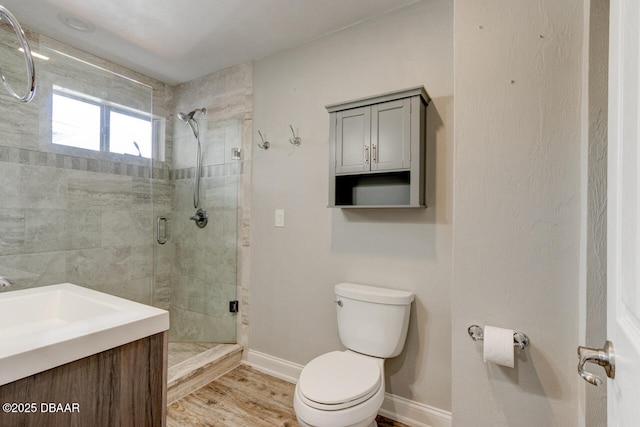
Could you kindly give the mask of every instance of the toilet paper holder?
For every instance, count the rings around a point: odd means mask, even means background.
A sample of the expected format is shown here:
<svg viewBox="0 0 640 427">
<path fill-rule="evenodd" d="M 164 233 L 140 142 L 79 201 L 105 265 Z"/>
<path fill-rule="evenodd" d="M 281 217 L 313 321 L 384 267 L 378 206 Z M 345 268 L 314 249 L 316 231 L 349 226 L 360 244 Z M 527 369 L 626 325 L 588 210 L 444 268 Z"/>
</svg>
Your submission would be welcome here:
<svg viewBox="0 0 640 427">
<path fill-rule="evenodd" d="M 515 331 L 513 335 L 513 343 L 514 347 L 521 349 L 525 349 L 529 344 L 529 339 L 525 333 L 519 331 Z M 475 341 L 479 341 L 484 340 L 484 332 L 483 328 L 477 325 L 473 325 L 468 328 L 468 333 L 471 338 Z"/>
</svg>

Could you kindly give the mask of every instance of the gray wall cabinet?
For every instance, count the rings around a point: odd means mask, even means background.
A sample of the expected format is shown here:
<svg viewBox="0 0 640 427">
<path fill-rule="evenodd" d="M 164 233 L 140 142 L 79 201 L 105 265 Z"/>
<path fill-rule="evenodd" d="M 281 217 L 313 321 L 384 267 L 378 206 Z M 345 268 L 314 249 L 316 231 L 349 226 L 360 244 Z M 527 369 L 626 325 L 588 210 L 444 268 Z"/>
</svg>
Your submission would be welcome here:
<svg viewBox="0 0 640 427">
<path fill-rule="evenodd" d="M 330 117 L 330 161 L 329 206 L 346 208 L 425 207 L 424 189 L 426 108 L 430 100 L 423 86 L 327 106 Z"/>
</svg>

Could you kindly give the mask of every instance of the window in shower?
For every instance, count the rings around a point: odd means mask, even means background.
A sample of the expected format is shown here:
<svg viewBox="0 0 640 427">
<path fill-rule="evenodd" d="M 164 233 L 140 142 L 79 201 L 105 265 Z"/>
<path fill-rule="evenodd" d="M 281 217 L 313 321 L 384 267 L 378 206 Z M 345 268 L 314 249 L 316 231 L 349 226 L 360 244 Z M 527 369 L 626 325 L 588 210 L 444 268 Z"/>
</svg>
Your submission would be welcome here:
<svg viewBox="0 0 640 427">
<path fill-rule="evenodd" d="M 72 98 L 54 93 L 52 107 L 52 142 L 56 144 L 99 151 L 101 146 L 101 110 L 99 105 Z"/>
<path fill-rule="evenodd" d="M 162 123 L 148 114 L 79 94 L 66 92 L 60 89 L 54 90 L 52 104 L 52 143 L 60 145 L 110 153 L 125 154 L 147 158 L 152 158 L 153 153 L 154 141 L 161 136 Z"/>
</svg>

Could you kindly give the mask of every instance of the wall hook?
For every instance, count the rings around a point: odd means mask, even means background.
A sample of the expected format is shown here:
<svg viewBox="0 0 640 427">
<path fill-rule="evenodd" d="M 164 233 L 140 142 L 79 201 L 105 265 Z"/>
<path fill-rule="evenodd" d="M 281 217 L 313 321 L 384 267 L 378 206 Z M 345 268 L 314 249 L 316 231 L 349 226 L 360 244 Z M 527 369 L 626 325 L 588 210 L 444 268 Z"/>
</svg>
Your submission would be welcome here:
<svg viewBox="0 0 640 427">
<path fill-rule="evenodd" d="M 295 132 L 292 126 L 293 125 L 289 125 L 293 135 L 293 138 L 290 138 L 289 141 L 291 144 L 296 146 L 300 146 L 301 142 L 301 138 L 300 136 L 296 136 Z"/>
<path fill-rule="evenodd" d="M 259 134 L 262 141 L 261 145 L 259 142 L 257 145 L 260 149 L 264 149 L 265 150 L 269 149 L 270 145 L 270 143 L 269 142 L 265 140 L 262 133 L 258 130 L 258 134 Z"/>
</svg>

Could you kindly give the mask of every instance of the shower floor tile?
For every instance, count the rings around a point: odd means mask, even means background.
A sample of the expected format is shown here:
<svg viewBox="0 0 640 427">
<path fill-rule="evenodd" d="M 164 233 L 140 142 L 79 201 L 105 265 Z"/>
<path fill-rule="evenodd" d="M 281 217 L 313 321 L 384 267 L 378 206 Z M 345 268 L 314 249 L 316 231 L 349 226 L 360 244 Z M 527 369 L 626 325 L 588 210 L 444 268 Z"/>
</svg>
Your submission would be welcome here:
<svg viewBox="0 0 640 427">
<path fill-rule="evenodd" d="M 187 342 L 183 343 L 177 342 L 169 342 L 168 347 L 168 366 L 171 367 L 176 365 L 198 354 L 220 345 L 216 343 L 209 343 Z"/>
</svg>

